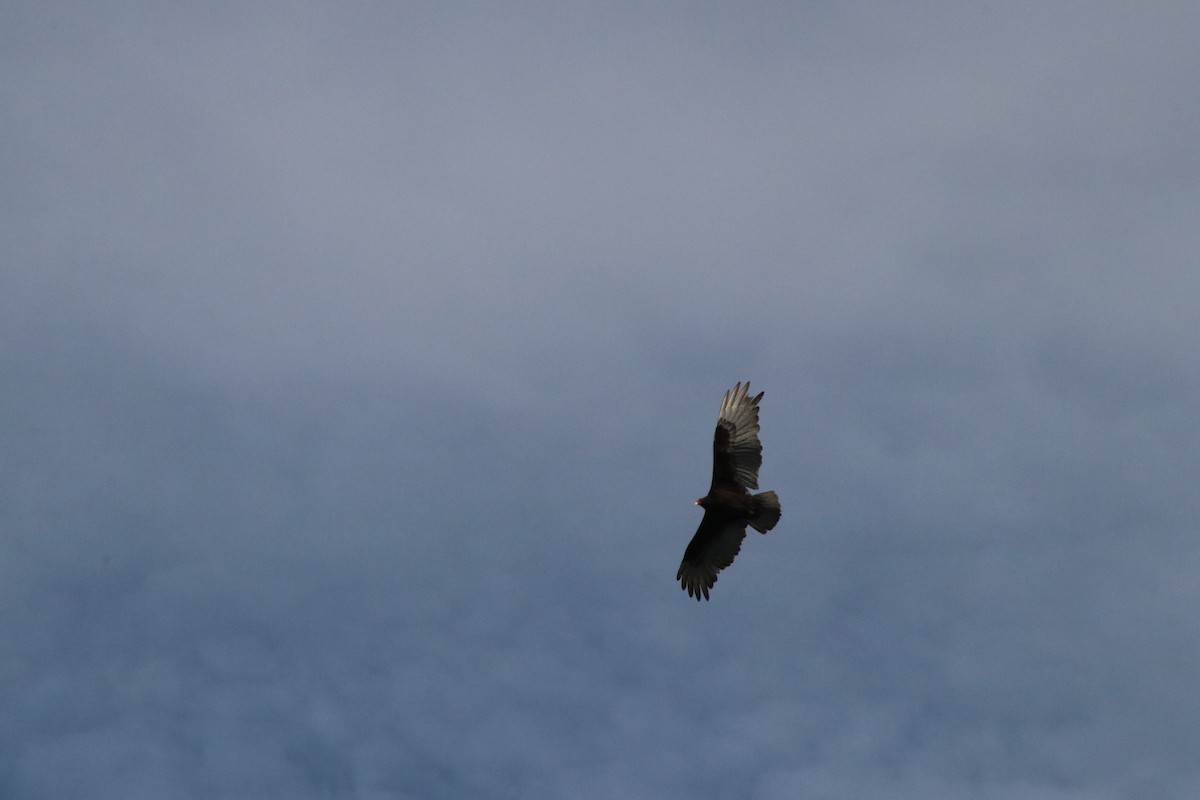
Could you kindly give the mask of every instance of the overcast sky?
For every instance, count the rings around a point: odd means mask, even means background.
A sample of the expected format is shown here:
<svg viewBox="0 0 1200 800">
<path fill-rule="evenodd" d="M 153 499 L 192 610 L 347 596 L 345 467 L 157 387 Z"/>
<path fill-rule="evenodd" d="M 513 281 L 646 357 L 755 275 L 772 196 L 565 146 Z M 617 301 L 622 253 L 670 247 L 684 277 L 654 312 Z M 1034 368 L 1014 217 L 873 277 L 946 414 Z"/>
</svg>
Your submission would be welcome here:
<svg viewBox="0 0 1200 800">
<path fill-rule="evenodd" d="M 2 798 L 475 798 L 1187 800 L 1200 796 L 1200 56 L 1197 4 L 1180 2 L 412 3 L 8 3 L 0 14 L 0 789 Z M 705 604 L 689 599 L 673 578 L 710 477 L 711 437 L 722 392 L 746 378 L 762 391 L 763 488 L 777 490 L 785 513 L 774 532 L 750 537 Z"/>
</svg>

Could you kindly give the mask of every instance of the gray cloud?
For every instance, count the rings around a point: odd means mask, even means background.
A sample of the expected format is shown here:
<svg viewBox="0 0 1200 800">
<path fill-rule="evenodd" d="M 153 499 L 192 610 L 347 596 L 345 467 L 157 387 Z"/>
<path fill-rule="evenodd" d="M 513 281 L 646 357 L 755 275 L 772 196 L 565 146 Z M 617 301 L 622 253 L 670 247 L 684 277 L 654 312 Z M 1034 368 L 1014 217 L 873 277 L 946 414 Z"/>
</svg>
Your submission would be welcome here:
<svg viewBox="0 0 1200 800">
<path fill-rule="evenodd" d="M 1197 468 L 1196 189 L 1193 12 L 1186 4 L 905 7 L 768 4 L 734 13 L 707 6 L 434 6 L 164 9 L 133 2 L 96 11 L 63 5 L 14 8 L 2 30 L 4 268 L 0 296 L 0 602 L 0 793 L 6 797 L 783 797 L 1186 798 L 1198 789 Z M 784 498 L 784 523 L 767 537 L 752 536 L 707 605 L 687 601 L 670 578 L 698 518 L 689 501 L 704 492 L 715 406 L 727 385 L 748 377 L 765 390 L 763 483 Z"/>
</svg>

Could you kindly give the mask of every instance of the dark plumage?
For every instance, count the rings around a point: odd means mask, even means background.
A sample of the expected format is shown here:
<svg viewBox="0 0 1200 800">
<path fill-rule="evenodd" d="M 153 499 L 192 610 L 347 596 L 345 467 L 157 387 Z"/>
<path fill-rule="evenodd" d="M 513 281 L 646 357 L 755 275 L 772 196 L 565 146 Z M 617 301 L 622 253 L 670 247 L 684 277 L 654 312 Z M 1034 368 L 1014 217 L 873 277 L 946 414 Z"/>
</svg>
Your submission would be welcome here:
<svg viewBox="0 0 1200 800">
<path fill-rule="evenodd" d="M 720 571 L 731 564 L 738 553 L 748 525 L 765 534 L 777 524 L 782 513 L 776 493 L 772 491 L 751 495 L 748 490 L 758 488 L 758 471 L 762 462 L 758 418 L 758 405 L 764 393 L 748 398 L 749 383 L 739 384 L 725 393 L 720 409 L 713 443 L 713 475 L 708 494 L 695 502 L 705 509 L 703 520 L 687 548 L 676 577 L 690 596 L 707 599 Z"/>
</svg>

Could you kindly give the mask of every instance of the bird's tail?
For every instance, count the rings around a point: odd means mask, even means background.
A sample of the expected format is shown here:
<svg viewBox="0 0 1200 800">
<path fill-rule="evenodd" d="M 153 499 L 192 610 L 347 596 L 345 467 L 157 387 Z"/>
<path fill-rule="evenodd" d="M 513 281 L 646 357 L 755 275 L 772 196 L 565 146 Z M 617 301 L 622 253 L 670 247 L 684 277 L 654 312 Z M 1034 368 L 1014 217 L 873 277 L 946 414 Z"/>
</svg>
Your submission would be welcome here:
<svg viewBox="0 0 1200 800">
<path fill-rule="evenodd" d="M 773 490 L 753 495 L 753 514 L 748 523 L 759 532 L 764 534 L 773 528 L 781 518 L 781 507 L 777 495 Z"/>
</svg>

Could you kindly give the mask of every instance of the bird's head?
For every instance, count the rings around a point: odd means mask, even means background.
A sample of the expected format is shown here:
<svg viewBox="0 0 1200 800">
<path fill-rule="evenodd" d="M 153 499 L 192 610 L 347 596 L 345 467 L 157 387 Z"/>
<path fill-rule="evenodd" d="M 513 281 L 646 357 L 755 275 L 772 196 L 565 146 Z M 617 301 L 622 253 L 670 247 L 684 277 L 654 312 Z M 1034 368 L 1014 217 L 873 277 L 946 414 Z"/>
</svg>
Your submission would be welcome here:
<svg viewBox="0 0 1200 800">
<path fill-rule="evenodd" d="M 706 498 L 700 498 L 695 501 L 695 505 L 703 507 L 706 505 Z"/>
</svg>

